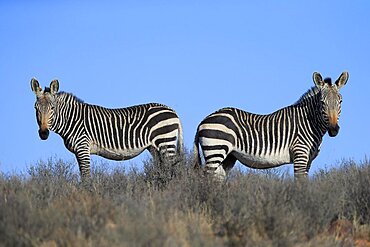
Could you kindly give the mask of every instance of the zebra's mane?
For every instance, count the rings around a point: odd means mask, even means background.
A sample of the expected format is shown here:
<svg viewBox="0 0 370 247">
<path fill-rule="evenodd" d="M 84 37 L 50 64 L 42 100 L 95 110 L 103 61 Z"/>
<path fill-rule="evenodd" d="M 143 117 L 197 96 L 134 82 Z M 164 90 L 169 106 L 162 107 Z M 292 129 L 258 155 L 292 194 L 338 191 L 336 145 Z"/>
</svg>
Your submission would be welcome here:
<svg viewBox="0 0 370 247">
<path fill-rule="evenodd" d="M 71 93 L 66 92 L 62 91 L 60 92 L 59 92 L 56 94 L 60 97 L 64 97 L 66 99 L 70 99 L 79 103 L 84 103 L 84 101 L 79 98 Z"/>
<path fill-rule="evenodd" d="M 292 105 L 299 105 L 303 103 L 304 103 L 310 99 L 314 98 L 315 97 L 319 94 L 320 91 L 318 87 L 314 86 L 301 96 L 298 101 L 295 101 L 297 102 Z"/>
</svg>

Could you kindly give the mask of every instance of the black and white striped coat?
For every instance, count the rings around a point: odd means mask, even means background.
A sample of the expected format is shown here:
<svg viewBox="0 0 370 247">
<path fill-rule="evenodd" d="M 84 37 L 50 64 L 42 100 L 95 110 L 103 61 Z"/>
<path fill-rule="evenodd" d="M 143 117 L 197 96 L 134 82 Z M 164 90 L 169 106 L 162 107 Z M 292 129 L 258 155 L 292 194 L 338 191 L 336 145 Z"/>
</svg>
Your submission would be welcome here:
<svg viewBox="0 0 370 247">
<path fill-rule="evenodd" d="M 328 131 L 330 136 L 335 136 L 339 130 L 338 120 L 340 113 L 342 98 L 338 90 L 348 81 L 348 73 L 344 71 L 337 81 L 332 85 L 330 77 L 323 80 L 319 73 L 314 73 L 313 78 L 316 85 L 305 94 L 294 104 L 267 115 L 260 115 L 229 107 L 221 109 L 207 116 L 198 126 L 194 142 L 194 154 L 198 166 L 200 162 L 199 144 L 201 147 L 205 161 L 206 171 L 214 174 L 222 179 L 233 166 L 237 160 L 248 167 L 262 169 L 275 167 L 285 164 L 294 163 L 294 172 L 296 176 L 306 176 L 309 170 L 312 161 L 317 157 L 324 134 Z"/>
<path fill-rule="evenodd" d="M 175 111 L 167 106 L 156 103 L 152 103 L 117 109 L 111 109 L 95 105 L 85 103 L 70 93 L 60 92 L 58 94 L 59 83 L 55 80 L 50 84 L 50 88 L 41 89 L 36 79 L 32 79 L 31 86 L 36 95 L 36 101 L 35 105 L 40 138 L 46 140 L 50 129 L 62 137 L 67 148 L 76 155 L 82 178 L 90 177 L 90 154 L 95 154 L 113 160 L 125 160 L 130 159 L 140 154 L 145 150 L 149 150 L 152 155 L 159 158 L 164 157 L 172 159 L 183 149 L 183 143 L 182 128 L 180 120 Z"/>
</svg>

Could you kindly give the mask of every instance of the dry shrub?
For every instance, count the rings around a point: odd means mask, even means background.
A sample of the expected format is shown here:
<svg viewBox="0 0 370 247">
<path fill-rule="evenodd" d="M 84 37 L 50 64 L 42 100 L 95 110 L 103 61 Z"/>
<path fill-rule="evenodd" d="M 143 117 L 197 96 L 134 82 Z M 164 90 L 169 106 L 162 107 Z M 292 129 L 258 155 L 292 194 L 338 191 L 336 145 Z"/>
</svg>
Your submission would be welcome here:
<svg viewBox="0 0 370 247">
<path fill-rule="evenodd" d="M 234 171 L 226 182 L 218 182 L 198 171 L 192 169 L 194 163 L 189 155 L 173 166 L 165 163 L 160 166 L 155 161 L 151 160 L 145 162 L 143 171 L 119 167 L 111 169 L 102 164 L 93 168 L 90 187 L 81 184 L 74 163 L 55 159 L 41 162 L 30 168 L 27 175 L 0 175 L 0 246 L 334 246 L 350 246 L 370 239 L 370 166 L 368 160 L 356 165 L 353 161 L 343 161 L 335 168 L 328 170 L 322 170 L 308 180 L 297 183 L 288 175 L 275 170 L 271 171 Z M 353 226 L 352 238 L 340 238 L 336 231 L 329 230 L 335 219 L 339 222 L 350 222 Z"/>
</svg>

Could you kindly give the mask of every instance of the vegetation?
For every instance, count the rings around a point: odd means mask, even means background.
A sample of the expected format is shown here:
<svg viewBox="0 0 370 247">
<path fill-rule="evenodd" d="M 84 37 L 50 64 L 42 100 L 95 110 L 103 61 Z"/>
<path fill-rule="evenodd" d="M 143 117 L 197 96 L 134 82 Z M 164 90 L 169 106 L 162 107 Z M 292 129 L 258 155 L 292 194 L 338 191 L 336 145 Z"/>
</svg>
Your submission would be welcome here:
<svg viewBox="0 0 370 247">
<path fill-rule="evenodd" d="M 153 165 L 152 160 L 146 161 L 142 172 L 134 169 L 112 168 L 102 165 L 93 168 L 91 184 L 81 184 L 73 162 L 53 159 L 38 164 L 30 168 L 26 175 L 0 175 L 0 246 L 175 246 L 369 246 L 370 241 L 370 163 L 366 160 L 358 165 L 351 161 L 344 161 L 333 169 L 320 171 L 308 180 L 300 183 L 294 182 L 292 177 L 275 170 L 258 171 L 254 170 L 233 172 L 226 183 L 220 183 L 192 169 L 192 160 L 188 158 L 173 167 Z"/>
</svg>

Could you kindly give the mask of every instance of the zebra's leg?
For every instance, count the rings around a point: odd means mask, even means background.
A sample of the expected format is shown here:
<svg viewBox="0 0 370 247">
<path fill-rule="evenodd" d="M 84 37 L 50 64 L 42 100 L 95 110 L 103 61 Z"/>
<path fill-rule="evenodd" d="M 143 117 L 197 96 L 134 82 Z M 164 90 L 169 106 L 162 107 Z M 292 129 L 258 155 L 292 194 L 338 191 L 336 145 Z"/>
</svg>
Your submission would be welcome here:
<svg viewBox="0 0 370 247">
<path fill-rule="evenodd" d="M 164 163 L 169 164 L 173 166 L 180 162 L 181 161 L 181 157 L 177 153 L 175 142 L 176 140 L 175 138 L 174 141 L 165 143 L 161 143 L 157 146 L 155 143 L 150 147 L 148 149 L 152 156 L 157 158 L 156 159 L 157 161 L 163 164 Z"/>
<path fill-rule="evenodd" d="M 157 147 L 151 146 L 146 149 L 151 153 L 149 154 L 151 154 L 154 161 L 154 162 L 159 163 L 163 162 L 162 161 L 161 153 L 160 153 L 159 149 L 155 148 Z"/>
<path fill-rule="evenodd" d="M 310 158 L 307 164 L 307 169 L 306 167 L 307 173 L 308 173 L 311 166 L 313 160 L 319 155 L 320 151 L 321 144 L 320 144 L 317 149 L 317 150 Z"/>
<path fill-rule="evenodd" d="M 305 178 L 307 178 L 308 174 L 308 168 L 307 170 L 309 163 L 309 152 L 308 150 L 305 152 L 301 150 L 300 151 L 295 153 L 294 156 L 294 177 L 298 179 Z"/>
<path fill-rule="evenodd" d="M 88 148 L 78 148 L 76 152 L 75 153 L 76 158 L 78 162 L 79 166 L 80 173 L 82 182 L 84 182 L 89 181 L 90 177 L 90 153 Z"/>
<path fill-rule="evenodd" d="M 158 150 L 155 146 L 149 146 L 148 149 L 152 156 L 154 161 L 154 165 L 144 166 L 144 170 L 147 175 L 148 181 L 152 184 L 156 186 L 159 186 L 159 188 L 163 188 L 163 186 L 166 186 L 176 175 L 176 171 L 175 166 L 173 166 L 171 162 L 168 161 L 168 157 L 164 156 L 164 155 L 159 148 Z"/>
<path fill-rule="evenodd" d="M 226 175 L 229 173 L 229 172 L 234 166 L 237 160 L 234 155 L 230 154 L 229 154 L 222 163 L 222 166 L 225 171 Z"/>
<path fill-rule="evenodd" d="M 226 172 L 221 163 L 221 162 L 216 163 L 212 162 L 208 163 L 206 161 L 205 168 L 206 173 L 211 174 L 218 180 L 222 181 L 225 180 L 226 174 Z"/>
<path fill-rule="evenodd" d="M 224 180 L 226 176 L 226 172 L 223 164 L 226 159 L 226 161 L 225 165 L 226 169 L 230 166 L 232 162 L 231 157 L 229 161 L 227 159 L 229 152 L 230 148 L 226 146 L 211 146 L 201 145 L 205 162 L 205 171 L 207 174 L 211 174 L 215 176 L 220 181 Z"/>
</svg>

